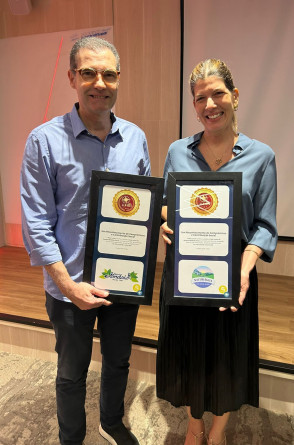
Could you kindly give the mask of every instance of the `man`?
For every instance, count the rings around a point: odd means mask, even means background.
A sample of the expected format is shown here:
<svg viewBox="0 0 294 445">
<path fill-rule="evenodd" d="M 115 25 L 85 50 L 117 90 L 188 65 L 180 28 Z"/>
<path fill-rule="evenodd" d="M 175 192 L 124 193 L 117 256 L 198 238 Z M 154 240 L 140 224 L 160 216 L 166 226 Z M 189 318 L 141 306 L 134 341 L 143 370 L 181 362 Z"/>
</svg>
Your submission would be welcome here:
<svg viewBox="0 0 294 445">
<path fill-rule="evenodd" d="M 111 111 L 116 101 L 120 74 L 119 56 L 114 46 L 105 40 L 94 37 L 86 37 L 77 41 L 71 50 L 68 76 L 71 87 L 76 90 L 78 99 L 71 112 L 55 118 L 33 130 L 28 137 L 21 172 L 21 190 L 23 237 L 32 265 L 42 265 L 44 269 L 44 282 L 47 312 L 55 330 L 58 365 L 56 384 L 57 410 L 60 444 L 65 445 L 72 444 L 81 445 L 86 433 L 85 401 L 87 373 L 91 357 L 94 324 L 97 317 L 101 343 L 102 363 L 100 399 L 100 419 L 99 432 L 110 444 L 125 445 L 138 444 L 137 438 L 121 423 L 124 412 L 124 397 L 127 381 L 132 339 L 138 310 L 138 305 L 112 304 L 107 300 L 108 292 L 99 290 L 82 280 L 90 180 L 92 170 L 98 170 L 150 176 L 150 163 L 145 135 L 136 125 L 116 117 Z"/>
</svg>

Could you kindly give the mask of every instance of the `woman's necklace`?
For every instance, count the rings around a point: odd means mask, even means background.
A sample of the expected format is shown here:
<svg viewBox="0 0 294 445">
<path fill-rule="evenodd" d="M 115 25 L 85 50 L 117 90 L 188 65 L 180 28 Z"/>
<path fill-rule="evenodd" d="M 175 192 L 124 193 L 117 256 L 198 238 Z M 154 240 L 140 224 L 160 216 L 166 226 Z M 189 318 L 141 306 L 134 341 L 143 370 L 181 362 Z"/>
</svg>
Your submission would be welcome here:
<svg viewBox="0 0 294 445">
<path fill-rule="evenodd" d="M 211 148 L 207 142 L 204 136 L 203 137 L 203 138 L 208 148 L 211 152 L 213 155 L 215 159 L 215 161 L 214 161 L 217 166 L 220 166 L 218 165 L 222 164 L 223 160 L 223 156 L 224 156 L 227 150 L 226 148 L 220 157 L 218 157 L 216 156 Z"/>
</svg>

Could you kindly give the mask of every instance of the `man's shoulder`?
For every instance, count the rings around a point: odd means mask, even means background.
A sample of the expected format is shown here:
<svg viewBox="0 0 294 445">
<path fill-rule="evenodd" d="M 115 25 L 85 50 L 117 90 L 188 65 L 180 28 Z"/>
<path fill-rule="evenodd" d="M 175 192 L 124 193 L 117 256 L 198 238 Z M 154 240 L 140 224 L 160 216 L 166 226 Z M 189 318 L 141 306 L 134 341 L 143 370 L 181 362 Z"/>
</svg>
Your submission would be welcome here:
<svg viewBox="0 0 294 445">
<path fill-rule="evenodd" d="M 48 135 L 52 133 L 54 133 L 59 130 L 63 130 L 67 127 L 70 122 L 69 116 L 69 112 L 67 114 L 55 117 L 50 120 L 43 123 L 39 125 L 32 130 L 30 134 L 36 137 L 44 135 Z"/>
<path fill-rule="evenodd" d="M 139 126 L 132 122 L 116 116 L 115 115 L 116 123 L 120 131 L 121 132 L 129 130 L 140 133 L 145 137 L 145 132 Z"/>
</svg>

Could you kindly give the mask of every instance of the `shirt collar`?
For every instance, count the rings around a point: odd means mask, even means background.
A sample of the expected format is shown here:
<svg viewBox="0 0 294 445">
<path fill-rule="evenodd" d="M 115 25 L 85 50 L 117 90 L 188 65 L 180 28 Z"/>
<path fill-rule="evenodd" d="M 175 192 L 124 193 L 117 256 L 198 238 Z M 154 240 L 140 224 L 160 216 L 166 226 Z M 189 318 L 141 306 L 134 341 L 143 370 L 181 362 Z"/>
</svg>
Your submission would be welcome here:
<svg viewBox="0 0 294 445">
<path fill-rule="evenodd" d="M 187 143 L 188 148 L 191 148 L 192 150 L 198 145 L 203 134 L 203 130 L 202 132 L 195 134 L 192 136 L 188 137 L 188 145 Z"/>
<path fill-rule="evenodd" d="M 238 154 L 248 147 L 251 143 L 251 139 L 239 132 L 237 141 L 233 149 L 234 153 Z M 201 138 L 203 134 L 203 131 L 188 137 L 188 142 L 187 147 L 194 151 L 196 150 Z"/>
<path fill-rule="evenodd" d="M 70 113 L 70 117 L 74 136 L 76 138 L 83 132 L 88 132 L 88 131 L 81 119 L 78 113 L 79 103 L 75 103 Z M 119 124 L 117 119 L 113 112 L 110 112 L 110 118 L 112 123 L 112 127 L 110 131 L 110 134 L 114 134 L 116 133 L 120 135 L 120 136 L 122 140 L 122 137 L 119 128 Z"/>
</svg>

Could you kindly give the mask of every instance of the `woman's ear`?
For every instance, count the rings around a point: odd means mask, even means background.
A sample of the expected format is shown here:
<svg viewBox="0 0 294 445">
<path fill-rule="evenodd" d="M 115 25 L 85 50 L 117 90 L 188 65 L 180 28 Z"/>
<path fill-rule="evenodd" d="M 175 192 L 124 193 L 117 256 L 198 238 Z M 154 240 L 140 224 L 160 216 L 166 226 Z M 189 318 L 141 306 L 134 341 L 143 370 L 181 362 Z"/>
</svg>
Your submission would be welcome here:
<svg viewBox="0 0 294 445">
<path fill-rule="evenodd" d="M 237 108 L 238 107 L 239 99 L 239 91 L 236 87 L 233 91 L 233 100 L 234 108 Z"/>
</svg>

